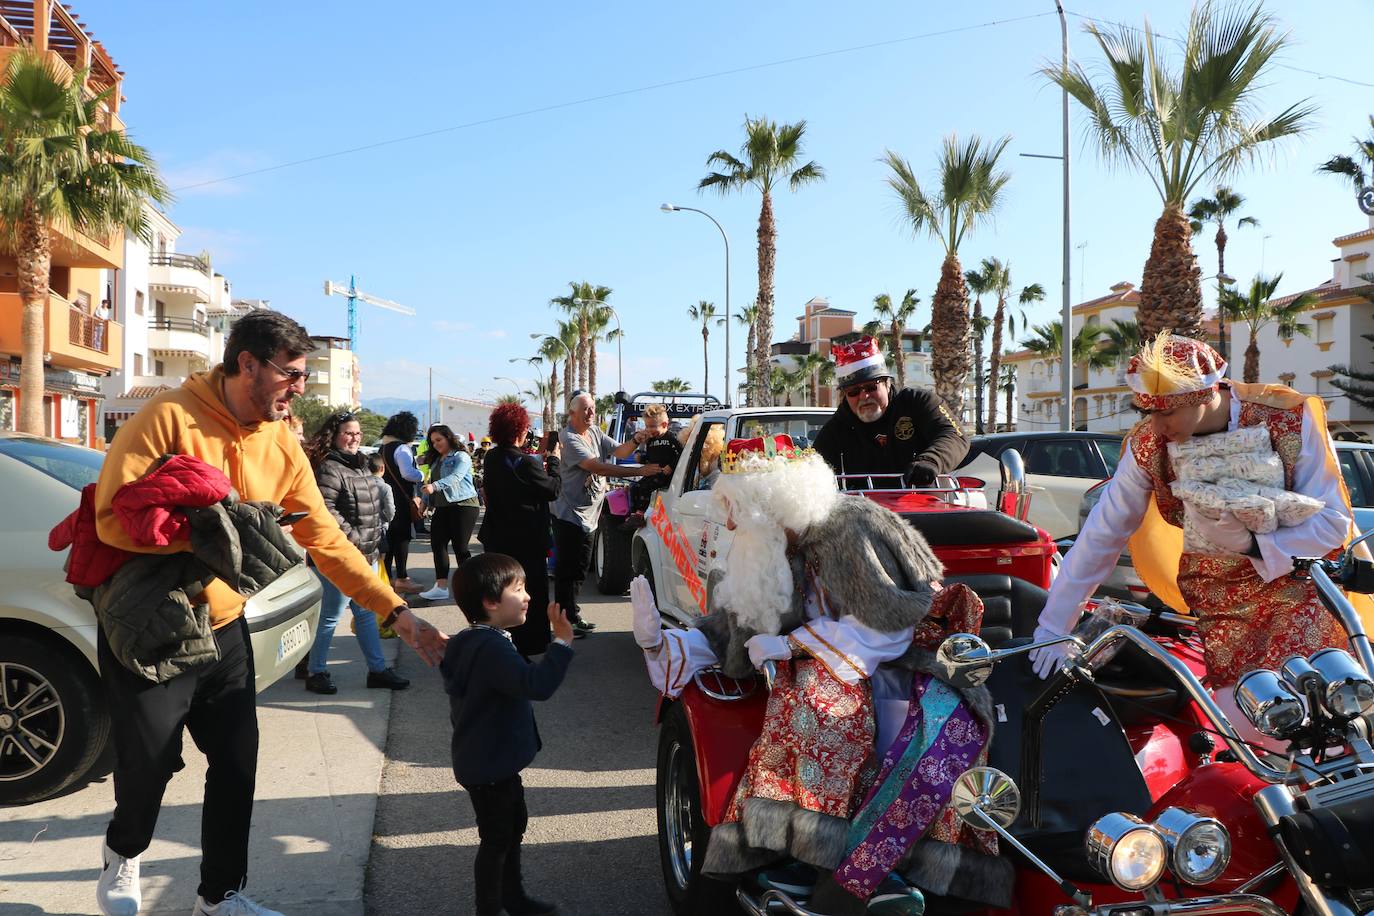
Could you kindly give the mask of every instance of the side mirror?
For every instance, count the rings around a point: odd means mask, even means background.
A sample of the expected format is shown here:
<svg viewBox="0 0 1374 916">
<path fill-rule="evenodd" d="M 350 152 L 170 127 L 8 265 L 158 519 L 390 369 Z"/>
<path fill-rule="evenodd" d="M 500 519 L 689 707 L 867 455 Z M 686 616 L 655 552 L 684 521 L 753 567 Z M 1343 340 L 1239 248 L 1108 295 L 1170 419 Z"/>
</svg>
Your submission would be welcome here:
<svg viewBox="0 0 1374 916">
<path fill-rule="evenodd" d="M 973 634 L 959 633 L 947 637 L 938 647 L 935 654 L 936 664 L 945 680 L 954 686 L 964 688 L 982 686 L 990 677 L 995 659 L 992 651 L 984 640 Z"/>
<path fill-rule="evenodd" d="M 1017 450 L 1009 448 L 1003 451 L 999 459 L 1001 475 L 1001 486 L 998 496 L 998 509 L 1024 522 L 1029 510 L 1029 492 L 1026 485 L 1024 463 L 1022 458 Z"/>
<path fill-rule="evenodd" d="M 989 822 L 1006 829 L 1015 821 L 1020 811 L 1020 791 L 1010 776 L 997 769 L 985 766 L 972 768 L 961 775 L 955 782 L 951 796 L 951 805 L 959 818 L 970 827 L 982 830 L 989 829 Z"/>
</svg>

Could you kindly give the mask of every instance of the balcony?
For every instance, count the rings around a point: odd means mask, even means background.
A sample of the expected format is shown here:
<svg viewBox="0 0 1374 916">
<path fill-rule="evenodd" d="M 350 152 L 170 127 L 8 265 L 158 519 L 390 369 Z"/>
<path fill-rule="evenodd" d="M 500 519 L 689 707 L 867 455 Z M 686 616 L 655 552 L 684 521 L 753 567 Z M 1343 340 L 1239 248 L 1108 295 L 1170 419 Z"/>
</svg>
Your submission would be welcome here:
<svg viewBox="0 0 1374 916">
<path fill-rule="evenodd" d="M 191 318 L 169 317 L 152 317 L 148 322 L 148 347 L 153 356 L 210 360 L 210 327 L 207 323 Z"/>
<path fill-rule="evenodd" d="M 188 298 L 197 303 L 209 303 L 211 299 L 211 286 L 212 276 L 209 264 L 201 258 L 183 254 L 155 254 L 149 257 L 149 282 L 150 288 L 166 294 Z"/>
<path fill-rule="evenodd" d="M 50 291 L 45 310 L 43 352 L 52 369 L 103 372 L 119 369 L 123 351 L 124 325 L 96 317 L 71 304 L 58 293 Z M 23 354 L 22 303 L 17 293 L 0 293 L 0 353 Z"/>
</svg>

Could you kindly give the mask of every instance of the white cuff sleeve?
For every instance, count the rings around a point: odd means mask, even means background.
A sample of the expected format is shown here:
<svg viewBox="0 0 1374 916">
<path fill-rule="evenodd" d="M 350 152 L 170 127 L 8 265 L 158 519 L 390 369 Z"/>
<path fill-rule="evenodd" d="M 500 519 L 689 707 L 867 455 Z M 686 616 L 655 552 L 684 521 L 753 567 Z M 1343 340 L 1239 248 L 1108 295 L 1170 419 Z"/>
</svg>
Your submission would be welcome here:
<svg viewBox="0 0 1374 916">
<path fill-rule="evenodd" d="M 645 652 L 644 657 L 650 680 L 659 692 L 669 697 L 677 697 L 697 672 L 717 664 L 718 660 L 711 649 L 704 633 L 696 629 L 665 629 L 663 631 L 663 641 L 657 649 Z"/>
<path fill-rule="evenodd" d="M 881 663 L 898 658 L 910 647 L 914 628 L 908 628 L 895 632 L 878 631 L 859 623 L 852 615 L 846 615 L 837 621 L 827 617 L 813 619 L 791 633 L 791 637 L 801 645 L 836 677 L 846 683 L 855 684 L 869 678 Z"/>
</svg>

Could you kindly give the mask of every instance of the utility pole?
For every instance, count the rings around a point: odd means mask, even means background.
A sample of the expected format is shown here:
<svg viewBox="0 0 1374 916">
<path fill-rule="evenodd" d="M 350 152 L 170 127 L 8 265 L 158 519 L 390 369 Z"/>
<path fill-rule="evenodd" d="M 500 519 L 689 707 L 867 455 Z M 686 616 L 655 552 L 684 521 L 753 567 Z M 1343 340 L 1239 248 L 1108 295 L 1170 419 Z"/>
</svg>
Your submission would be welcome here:
<svg viewBox="0 0 1374 916">
<path fill-rule="evenodd" d="M 1061 431 L 1068 431 L 1073 427 L 1071 418 L 1073 401 L 1072 324 L 1071 284 L 1070 276 L 1071 260 L 1070 197 L 1069 100 L 1068 92 L 1065 87 L 1062 91 L 1062 150 L 1063 188 L 1062 293 L 1063 351 L 1061 356 L 1062 374 L 1062 384 Z M 1067 24 L 1064 8 L 1060 0 L 1055 1 L 1061 27 L 1063 75 L 1067 76 L 1069 72 L 1069 52 Z"/>
<path fill-rule="evenodd" d="M 434 411 L 433 392 L 433 372 L 432 367 L 428 367 L 428 385 L 427 408 L 427 429 L 433 426 L 433 415 Z"/>
</svg>

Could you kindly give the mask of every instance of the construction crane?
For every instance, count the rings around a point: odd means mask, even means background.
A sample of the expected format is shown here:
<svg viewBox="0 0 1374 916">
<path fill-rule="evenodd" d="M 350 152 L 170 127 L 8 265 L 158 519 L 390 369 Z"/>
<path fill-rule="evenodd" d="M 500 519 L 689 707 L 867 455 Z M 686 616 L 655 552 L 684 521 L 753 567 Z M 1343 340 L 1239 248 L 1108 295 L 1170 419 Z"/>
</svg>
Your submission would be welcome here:
<svg viewBox="0 0 1374 916">
<path fill-rule="evenodd" d="M 361 301 L 377 307 L 405 315 L 415 316 L 415 310 L 390 300 L 380 298 L 362 292 L 357 289 L 355 276 L 351 275 L 349 284 L 345 285 L 337 282 L 326 280 L 324 284 L 324 295 L 340 295 L 348 299 L 348 335 L 351 351 L 356 354 L 358 350 L 359 324 L 356 304 Z"/>
</svg>

